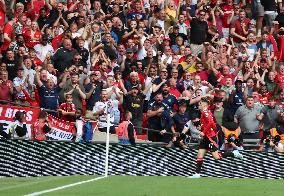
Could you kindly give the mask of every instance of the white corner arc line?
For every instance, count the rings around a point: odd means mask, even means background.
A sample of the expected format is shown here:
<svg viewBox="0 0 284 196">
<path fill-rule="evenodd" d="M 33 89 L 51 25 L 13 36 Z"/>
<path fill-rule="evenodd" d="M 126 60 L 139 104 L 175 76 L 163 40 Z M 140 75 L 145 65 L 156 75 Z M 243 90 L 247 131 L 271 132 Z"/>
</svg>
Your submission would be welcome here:
<svg viewBox="0 0 284 196">
<path fill-rule="evenodd" d="M 100 180 L 107 177 L 108 176 L 101 176 L 103 177 L 99 177 L 88 180 L 78 182 L 62 186 L 54 188 L 41 191 L 32 193 L 31 194 L 23 195 L 26 196 L 34 196 L 41 195 L 46 193 L 53 192 L 59 190 L 65 189 L 71 187 L 83 184 L 94 181 Z"/>
</svg>

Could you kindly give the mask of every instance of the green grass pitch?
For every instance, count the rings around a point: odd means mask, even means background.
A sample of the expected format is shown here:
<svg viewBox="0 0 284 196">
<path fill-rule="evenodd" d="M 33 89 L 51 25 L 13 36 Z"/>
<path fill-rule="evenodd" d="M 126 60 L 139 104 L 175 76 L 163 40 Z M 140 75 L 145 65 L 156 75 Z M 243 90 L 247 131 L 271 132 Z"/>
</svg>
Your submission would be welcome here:
<svg viewBox="0 0 284 196">
<path fill-rule="evenodd" d="M 220 196 L 263 196 L 284 196 L 284 180 L 253 179 L 235 179 L 213 178 L 190 179 L 183 177 L 164 177 L 120 176 L 110 176 L 110 177 L 64 189 L 44 194 L 42 195 L 67 196 L 85 196 L 89 195 L 96 196 L 188 196 Z M 94 178 L 99 176 L 68 176 L 64 177 L 30 177 L 0 178 L 0 196 L 15 196 L 28 194 L 53 188 Z"/>
</svg>

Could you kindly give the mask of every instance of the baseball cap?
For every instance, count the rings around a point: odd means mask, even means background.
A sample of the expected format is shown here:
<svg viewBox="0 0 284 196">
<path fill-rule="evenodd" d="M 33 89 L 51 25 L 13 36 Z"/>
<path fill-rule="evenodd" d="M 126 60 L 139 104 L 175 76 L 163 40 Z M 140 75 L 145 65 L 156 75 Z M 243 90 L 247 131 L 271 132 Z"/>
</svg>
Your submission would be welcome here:
<svg viewBox="0 0 284 196">
<path fill-rule="evenodd" d="M 126 53 L 133 53 L 134 52 L 132 48 L 127 48 L 126 51 Z"/>
<path fill-rule="evenodd" d="M 174 28 L 179 28 L 179 26 L 177 24 L 172 27 Z"/>
</svg>

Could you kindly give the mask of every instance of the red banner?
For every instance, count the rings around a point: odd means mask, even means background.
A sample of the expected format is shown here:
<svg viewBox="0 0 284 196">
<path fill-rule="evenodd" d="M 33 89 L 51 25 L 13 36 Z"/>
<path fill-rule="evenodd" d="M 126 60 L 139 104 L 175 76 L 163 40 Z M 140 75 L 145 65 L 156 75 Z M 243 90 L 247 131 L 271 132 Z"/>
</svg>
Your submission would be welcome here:
<svg viewBox="0 0 284 196">
<path fill-rule="evenodd" d="M 50 132 L 46 134 L 47 137 L 52 140 L 72 140 L 73 136 L 76 132 L 75 123 L 71 122 L 64 121 L 49 115 L 48 118 L 49 122 L 51 122 L 51 126 L 52 128 Z"/>
<path fill-rule="evenodd" d="M 26 122 L 28 132 L 27 135 L 28 138 L 31 138 L 31 125 L 35 123 L 38 117 L 40 110 L 39 108 L 32 108 L 19 106 L 3 105 L 0 104 L 0 123 L 5 131 L 11 123 L 14 122 L 14 117 L 17 111 L 24 111 L 25 113 L 25 124 Z M 52 127 L 51 131 L 47 134 L 46 135 L 48 139 L 53 140 L 70 140 L 73 138 L 73 134 L 76 133 L 75 128 L 75 124 L 71 122 L 67 122 L 56 118 L 50 115 L 48 117 Z"/>
<path fill-rule="evenodd" d="M 27 126 L 27 130 L 28 132 L 26 136 L 29 138 L 31 138 L 31 125 L 34 124 L 38 116 L 40 109 L 31 108 L 18 106 L 4 105 L 0 105 L 0 123 L 3 127 L 3 131 L 7 132 L 6 131 L 11 123 L 14 122 L 14 118 L 17 111 L 24 111 L 25 113 L 25 122 Z"/>
<path fill-rule="evenodd" d="M 31 108 L 18 106 L 4 105 L 0 105 L 0 120 L 5 121 L 14 121 L 14 117 L 17 111 L 23 111 L 26 113 L 25 116 L 25 120 L 27 124 L 32 124 L 37 120 L 38 114 L 40 110 L 40 109 Z"/>
</svg>

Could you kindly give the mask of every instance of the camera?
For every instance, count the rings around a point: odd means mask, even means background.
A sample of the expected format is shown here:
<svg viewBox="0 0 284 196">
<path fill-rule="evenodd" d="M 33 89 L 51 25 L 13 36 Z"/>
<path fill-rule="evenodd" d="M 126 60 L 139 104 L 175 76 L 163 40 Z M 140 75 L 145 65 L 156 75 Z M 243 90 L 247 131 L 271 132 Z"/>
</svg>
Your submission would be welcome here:
<svg viewBox="0 0 284 196">
<path fill-rule="evenodd" d="M 270 142 L 272 138 L 272 136 L 268 136 L 265 140 L 264 144 L 266 148 L 269 148 L 270 146 Z"/>
<path fill-rule="evenodd" d="M 235 134 L 230 134 L 228 137 L 227 142 L 230 143 L 228 144 L 233 143 L 237 146 L 241 145 L 239 144 L 241 143 L 239 138 L 237 138 Z"/>
<path fill-rule="evenodd" d="M 265 139 L 264 144 L 267 149 L 268 147 L 269 149 L 270 145 L 271 140 L 276 146 L 280 141 L 281 139 L 279 135 L 274 136 L 276 137 L 270 136 L 269 136 Z"/>
</svg>

